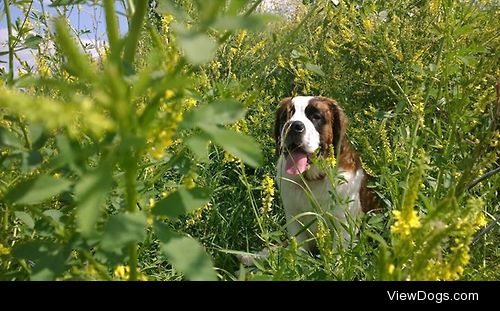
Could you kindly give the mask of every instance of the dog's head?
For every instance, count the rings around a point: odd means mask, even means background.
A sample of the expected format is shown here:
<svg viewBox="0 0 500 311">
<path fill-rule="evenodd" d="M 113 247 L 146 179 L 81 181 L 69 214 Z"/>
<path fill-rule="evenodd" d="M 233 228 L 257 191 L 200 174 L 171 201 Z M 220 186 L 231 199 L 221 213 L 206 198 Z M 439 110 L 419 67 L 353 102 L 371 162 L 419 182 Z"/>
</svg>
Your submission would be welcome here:
<svg viewBox="0 0 500 311">
<path fill-rule="evenodd" d="M 347 121 L 342 109 L 334 100 L 324 97 L 310 97 L 300 96 L 292 98 L 286 98 L 282 101 L 276 114 L 275 129 L 275 133 L 276 151 L 278 155 L 283 155 L 285 160 L 285 171 L 290 175 L 297 175 L 302 173 L 308 169 L 310 157 L 313 154 L 319 149 L 322 155 L 327 155 L 329 151 L 329 146 L 333 146 L 335 153 L 338 153 L 338 149 L 344 137 L 347 124 Z"/>
</svg>

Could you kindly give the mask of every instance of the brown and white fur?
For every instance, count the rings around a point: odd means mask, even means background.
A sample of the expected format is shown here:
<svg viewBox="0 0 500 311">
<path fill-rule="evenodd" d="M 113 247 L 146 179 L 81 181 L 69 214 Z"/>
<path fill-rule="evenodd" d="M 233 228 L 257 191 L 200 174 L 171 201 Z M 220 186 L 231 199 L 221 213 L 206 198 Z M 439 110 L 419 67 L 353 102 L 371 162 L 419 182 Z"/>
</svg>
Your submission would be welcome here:
<svg viewBox="0 0 500 311">
<path fill-rule="evenodd" d="M 348 140 L 346 135 L 347 119 L 342 109 L 335 100 L 324 97 L 310 97 L 300 96 L 283 99 L 276 114 L 275 131 L 276 150 L 278 157 L 276 182 L 279 188 L 287 222 L 287 229 L 290 235 L 296 236 L 297 240 L 306 250 L 315 251 L 314 236 L 317 232 L 318 226 L 317 220 L 305 229 L 304 226 L 314 220 L 315 215 L 301 216 L 310 212 L 318 212 L 317 207 L 333 217 L 334 226 L 339 230 L 338 224 L 348 225 L 348 219 L 355 218 L 361 213 L 377 208 L 378 202 L 376 195 L 367 185 L 369 176 L 362 168 L 360 158 Z M 335 153 L 338 172 L 346 182 L 332 185 L 331 180 L 321 171 L 310 162 L 310 156 L 315 153 L 321 156 L 328 156 L 332 146 Z M 335 206 L 332 202 L 332 190 L 347 204 L 337 204 L 342 206 Z M 341 228 L 344 242 L 348 240 L 350 235 Z M 311 204 L 315 201 L 316 208 Z M 310 196 L 314 198 L 312 202 Z"/>
</svg>

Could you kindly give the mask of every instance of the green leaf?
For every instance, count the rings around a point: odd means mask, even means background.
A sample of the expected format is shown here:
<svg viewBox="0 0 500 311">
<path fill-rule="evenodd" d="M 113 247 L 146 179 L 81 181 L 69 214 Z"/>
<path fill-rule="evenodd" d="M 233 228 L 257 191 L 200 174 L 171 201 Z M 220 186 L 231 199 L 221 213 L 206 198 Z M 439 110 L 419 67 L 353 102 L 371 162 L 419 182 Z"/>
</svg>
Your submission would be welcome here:
<svg viewBox="0 0 500 311">
<path fill-rule="evenodd" d="M 87 2 L 87 0 L 53 0 L 49 5 L 50 7 L 65 6 L 80 4 Z"/>
<path fill-rule="evenodd" d="M 189 137 L 185 140 L 185 143 L 201 162 L 208 162 L 209 160 L 209 139 L 207 139 L 204 135 L 196 134 Z"/>
<path fill-rule="evenodd" d="M 21 220 L 28 228 L 33 229 L 35 225 L 33 218 L 27 213 L 25 212 L 19 211 L 15 211 L 14 213 L 16 218 Z"/>
<path fill-rule="evenodd" d="M 246 135 L 215 126 L 204 125 L 199 127 L 209 136 L 212 141 L 221 146 L 227 151 L 240 159 L 245 163 L 253 167 L 257 167 L 261 165 L 263 158 L 259 145 L 255 141 L 254 139 Z"/>
<path fill-rule="evenodd" d="M 261 15 L 239 16 L 229 16 L 225 15 L 218 18 L 217 19 L 212 28 L 223 31 L 224 30 L 235 31 L 239 29 L 259 30 L 264 28 L 268 22 L 279 20 L 277 16 L 269 15 Z"/>
<path fill-rule="evenodd" d="M 320 76 L 325 76 L 325 74 L 321 67 L 321 66 L 310 63 L 306 63 L 305 65 L 306 69 L 314 73 L 315 73 Z"/>
<path fill-rule="evenodd" d="M 39 124 L 33 124 L 29 126 L 29 131 L 32 144 L 32 147 L 34 150 L 39 149 L 44 145 L 48 138 L 48 137 L 44 132 L 44 127 Z"/>
<path fill-rule="evenodd" d="M 72 148 L 70 141 L 66 135 L 61 134 L 56 136 L 56 146 L 58 147 L 59 151 L 59 155 L 61 159 L 61 164 L 65 164 L 73 162 L 76 157 L 75 153 Z"/>
<path fill-rule="evenodd" d="M 52 242 L 41 240 L 35 240 L 17 244 L 13 250 L 12 255 L 17 258 L 27 260 L 32 266 L 32 272 L 30 276 L 30 280 L 52 280 L 62 273 L 66 270 L 66 261 L 69 254 L 70 248 L 59 245 Z"/>
<path fill-rule="evenodd" d="M 246 0 L 231 0 L 229 5 L 228 12 L 228 13 L 232 15 L 236 15 L 244 8 L 248 1 Z"/>
<path fill-rule="evenodd" d="M 39 35 L 29 35 L 24 41 L 24 45 L 25 47 L 30 49 L 34 49 L 38 48 L 39 44 L 43 41 L 43 38 Z"/>
<path fill-rule="evenodd" d="M 168 0 L 159 0 L 157 6 L 155 10 L 161 15 L 170 14 L 174 16 L 177 21 L 182 22 L 185 20 L 189 18 L 189 17 L 183 9 L 177 4 L 172 1 Z"/>
<path fill-rule="evenodd" d="M 19 183 L 6 194 L 5 199 L 7 202 L 14 203 L 31 205 L 40 203 L 64 191 L 69 190 L 71 182 L 63 178 L 57 178 L 46 175 L 42 175 L 36 178 Z"/>
<path fill-rule="evenodd" d="M 215 280 L 217 279 L 213 264 L 211 260 L 200 243 L 194 239 L 188 236 L 180 234 L 171 230 L 167 225 L 157 222 L 156 222 L 154 227 L 156 235 L 160 241 L 160 250 L 167 258 L 174 268 L 183 274 L 188 280 Z"/>
<path fill-rule="evenodd" d="M 98 169 L 83 176 L 79 182 L 75 185 L 75 195 L 78 203 L 77 204 L 76 219 L 78 227 L 83 235 L 88 235 L 92 232 L 104 205 L 107 194 L 112 185 L 112 173 L 111 166 L 107 163 L 103 163 Z"/>
<path fill-rule="evenodd" d="M 49 209 L 44 211 L 43 210 L 43 214 L 51 218 L 55 221 L 59 222 L 61 217 L 63 216 L 63 213 L 61 211 L 54 209 Z"/>
<path fill-rule="evenodd" d="M 147 217 L 142 213 L 126 213 L 111 216 L 105 228 L 101 243 L 101 247 L 105 250 L 110 251 L 119 250 L 133 242 L 142 242 L 146 236 Z"/>
<path fill-rule="evenodd" d="M 233 100 L 221 100 L 205 105 L 201 105 L 194 108 L 189 111 L 184 115 L 183 122 L 181 123 L 181 127 L 190 128 L 208 124 L 219 124 L 224 125 L 233 123 L 239 120 L 245 116 L 246 110 L 242 104 Z"/>
<path fill-rule="evenodd" d="M 0 146 L 2 145 L 4 146 L 16 148 L 23 148 L 23 145 L 16 135 L 15 135 L 10 131 L 2 127 L 0 127 Z"/>
<path fill-rule="evenodd" d="M 58 18 L 55 23 L 56 37 L 56 41 L 58 45 L 67 59 L 66 65 L 68 70 L 74 75 L 85 79 L 88 81 L 94 82 L 97 76 L 95 66 L 90 61 L 87 55 L 83 53 L 77 46 L 75 40 L 71 36 L 66 21 L 62 18 Z"/>
<path fill-rule="evenodd" d="M 195 65 L 201 65 L 206 63 L 210 61 L 215 55 L 217 45 L 214 39 L 205 34 L 193 33 L 179 33 L 177 37 L 178 38 L 178 42 L 185 56 L 189 62 Z"/>
<path fill-rule="evenodd" d="M 187 189 L 182 187 L 165 198 L 157 202 L 152 211 L 156 215 L 162 215 L 174 218 L 179 216 L 184 215 L 204 206 L 210 200 L 211 192 L 205 188 L 199 188 Z"/>
<path fill-rule="evenodd" d="M 42 163 L 43 159 L 41 153 L 36 150 L 32 150 L 34 151 L 27 152 L 23 152 L 22 155 L 23 160 L 22 169 L 25 171 L 32 168 L 37 166 Z"/>
</svg>

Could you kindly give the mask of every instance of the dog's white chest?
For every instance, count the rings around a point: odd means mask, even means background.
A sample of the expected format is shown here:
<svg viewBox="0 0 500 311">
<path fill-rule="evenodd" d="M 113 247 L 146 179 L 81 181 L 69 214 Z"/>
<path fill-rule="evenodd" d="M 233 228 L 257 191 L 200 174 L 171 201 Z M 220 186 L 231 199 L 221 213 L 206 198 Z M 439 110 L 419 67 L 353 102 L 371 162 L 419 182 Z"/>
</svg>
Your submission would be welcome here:
<svg viewBox="0 0 500 311">
<path fill-rule="evenodd" d="M 323 216 L 328 215 L 333 215 L 334 222 L 347 224 L 347 219 L 356 217 L 361 211 L 361 207 L 359 194 L 364 174 L 362 169 L 355 171 L 344 171 L 340 173 L 344 180 L 335 185 L 331 185 L 327 177 L 320 180 L 312 181 L 306 181 L 300 176 L 293 176 L 286 174 L 283 169 L 283 157 L 280 157 L 278 163 L 277 184 L 280 191 L 287 222 L 287 227 L 290 233 L 295 236 L 299 242 L 305 242 L 304 246 L 310 249 L 314 243 L 312 239 L 317 231 L 316 213 Z M 311 222 L 314 222 L 305 231 L 304 228 Z M 349 238 L 347 232 L 343 232 L 344 237 Z"/>
</svg>

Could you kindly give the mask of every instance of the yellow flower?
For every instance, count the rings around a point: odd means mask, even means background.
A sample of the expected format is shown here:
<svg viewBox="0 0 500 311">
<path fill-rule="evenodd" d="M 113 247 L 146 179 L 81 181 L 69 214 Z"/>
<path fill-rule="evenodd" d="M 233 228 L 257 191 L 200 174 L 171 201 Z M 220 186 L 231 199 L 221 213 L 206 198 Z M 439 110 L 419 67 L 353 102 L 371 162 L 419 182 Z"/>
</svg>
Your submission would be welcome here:
<svg viewBox="0 0 500 311">
<path fill-rule="evenodd" d="M 237 160 L 237 158 L 236 158 L 231 154 L 225 151 L 224 152 L 224 157 L 223 162 L 225 163 L 229 163 L 236 162 Z"/>
<path fill-rule="evenodd" d="M 200 221 L 205 213 L 209 211 L 212 207 L 212 203 L 210 202 L 209 202 L 202 207 L 197 209 L 192 213 L 191 217 L 187 220 L 186 224 L 188 227 L 193 226 L 196 222 Z"/>
<path fill-rule="evenodd" d="M 193 98 L 191 97 L 187 97 L 189 98 L 184 99 L 184 106 L 187 110 L 188 109 L 195 107 L 197 105 L 197 101 Z"/>
<path fill-rule="evenodd" d="M 329 148 L 329 154 L 326 158 L 326 165 L 328 165 L 330 167 L 334 167 L 336 166 L 336 162 L 335 153 L 334 149 L 332 145 L 330 145 Z"/>
<path fill-rule="evenodd" d="M 237 39 L 237 43 L 238 47 L 240 47 L 244 39 L 246 38 L 247 34 L 247 30 L 243 30 L 239 32 Z"/>
<path fill-rule="evenodd" d="M 254 55 L 255 53 L 261 49 L 266 45 L 267 41 L 268 40 L 264 39 L 262 40 L 253 46 L 250 50 L 250 54 Z"/>
<path fill-rule="evenodd" d="M 152 226 L 154 222 L 154 217 L 150 215 L 150 216 L 147 217 L 147 224 L 150 226 Z"/>
<path fill-rule="evenodd" d="M 149 151 L 149 155 L 155 159 L 161 159 L 164 155 L 165 150 L 173 144 L 174 144 L 174 135 L 177 129 L 177 125 L 182 121 L 183 117 L 182 107 L 180 106 L 180 102 L 176 102 L 172 103 L 161 105 L 162 123 L 157 127 L 152 129 L 148 136 L 149 136 L 148 143 L 150 144 Z M 167 90 L 166 97 L 170 96 L 169 95 Z"/>
<path fill-rule="evenodd" d="M 333 258 L 334 255 L 332 245 L 332 238 L 330 232 L 323 222 L 319 220 L 318 225 L 318 230 L 316 234 L 316 242 L 321 253 L 322 257 L 326 258 L 325 259 L 329 258 Z"/>
<path fill-rule="evenodd" d="M 173 16 L 169 14 L 167 14 L 163 16 L 161 20 L 162 25 L 162 29 L 165 33 L 169 32 L 171 22 L 173 21 Z"/>
<path fill-rule="evenodd" d="M 388 267 L 388 272 L 389 274 L 393 274 L 393 273 L 395 269 L 395 268 L 394 264 L 390 264 Z"/>
<path fill-rule="evenodd" d="M 267 216 L 272 209 L 272 205 L 273 199 L 275 194 L 274 181 L 270 176 L 266 174 L 263 179 L 261 183 L 262 191 L 262 213 Z"/>
<path fill-rule="evenodd" d="M 47 63 L 45 58 L 41 56 L 40 56 L 38 57 L 37 58 L 37 69 L 40 76 L 45 77 L 51 77 L 52 75 L 51 71 Z"/>
<path fill-rule="evenodd" d="M 382 122 L 380 129 L 380 138 L 382 142 L 383 150 L 385 156 L 388 162 L 392 160 L 392 150 L 389 143 L 388 138 L 387 131 L 385 126 L 385 122 Z"/>
<path fill-rule="evenodd" d="M 335 49 L 334 51 L 335 44 L 333 40 L 331 39 L 329 39 L 324 41 L 324 47 L 327 52 L 332 55 L 336 54 L 335 53 Z"/>
<path fill-rule="evenodd" d="M 404 213 L 400 211 L 396 210 L 393 213 L 395 220 L 394 224 L 391 227 L 391 233 L 398 234 L 402 235 L 402 236 L 406 237 L 410 236 L 412 228 L 417 228 L 421 227 L 420 218 L 415 210 L 410 210 L 408 214 L 408 212 Z"/>
<path fill-rule="evenodd" d="M 172 98 L 173 96 L 174 98 L 175 93 L 171 90 L 169 89 L 165 91 L 164 99 L 165 98 L 167 100 Z"/>
<path fill-rule="evenodd" d="M 429 3 L 429 8 L 432 13 L 432 14 L 436 14 L 438 12 L 440 4 L 440 1 L 438 0 L 431 0 Z"/>
<path fill-rule="evenodd" d="M 129 266 L 119 265 L 115 268 L 114 272 L 114 276 L 120 279 L 127 279 L 129 278 L 130 268 Z"/>
<path fill-rule="evenodd" d="M 277 62 L 278 66 L 282 68 L 285 68 L 285 63 L 283 58 L 281 54 L 278 57 Z"/>
<path fill-rule="evenodd" d="M 195 181 L 197 177 L 197 174 L 193 171 L 189 171 L 182 179 L 182 183 L 187 189 L 191 189 L 195 187 L 196 185 Z"/>
<path fill-rule="evenodd" d="M 365 172 L 369 175 L 372 176 L 376 176 L 372 169 L 362 160 L 361 161 L 362 167 Z"/>
<path fill-rule="evenodd" d="M 0 255 L 6 255 L 10 254 L 10 250 L 11 252 L 10 248 L 6 247 L 2 244 L 0 242 Z"/>
<path fill-rule="evenodd" d="M 486 219 L 483 213 L 480 213 L 477 218 L 476 220 L 476 224 L 475 225 L 477 229 L 484 227 L 487 223 Z"/>
<path fill-rule="evenodd" d="M 374 24 L 373 23 L 370 19 L 366 18 L 364 20 L 363 18 L 362 24 L 363 22 L 363 26 L 367 32 L 371 32 L 374 28 Z"/>
</svg>

